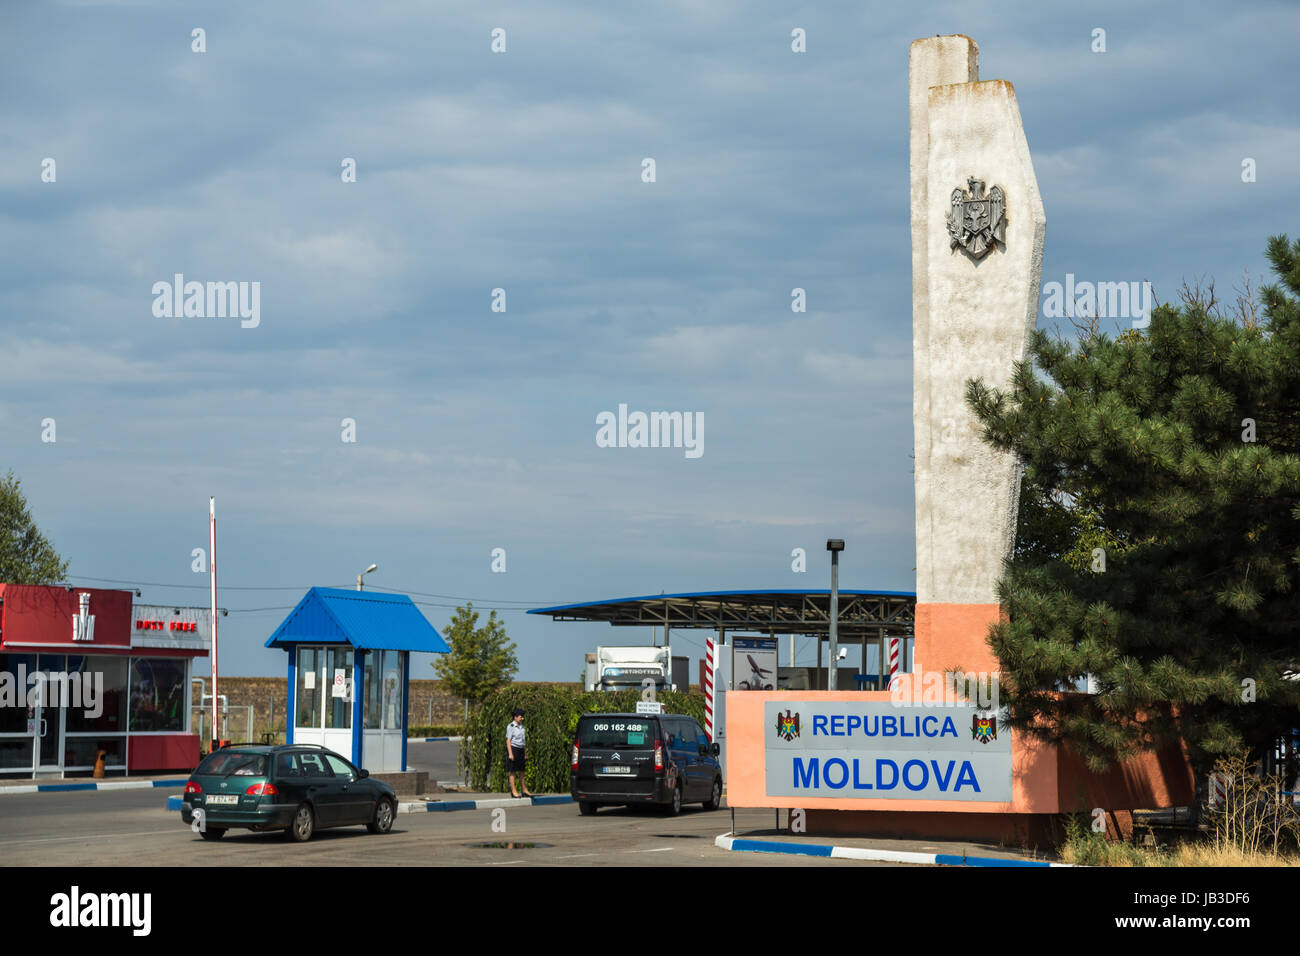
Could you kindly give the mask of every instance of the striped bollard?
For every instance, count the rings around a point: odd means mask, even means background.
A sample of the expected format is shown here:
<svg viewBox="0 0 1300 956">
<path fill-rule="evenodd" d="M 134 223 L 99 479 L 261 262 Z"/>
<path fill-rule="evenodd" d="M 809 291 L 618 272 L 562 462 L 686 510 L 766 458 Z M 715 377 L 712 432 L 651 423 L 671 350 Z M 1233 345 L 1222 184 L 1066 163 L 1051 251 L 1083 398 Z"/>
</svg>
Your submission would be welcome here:
<svg viewBox="0 0 1300 956">
<path fill-rule="evenodd" d="M 704 728 L 709 741 L 713 742 L 713 693 L 714 671 L 714 641 L 706 638 L 705 652 L 704 697 L 705 724 Z"/>
<path fill-rule="evenodd" d="M 1215 810 L 1222 809 L 1226 804 L 1228 781 L 1227 775 L 1216 773 L 1210 773 L 1208 780 L 1208 807 Z"/>
<path fill-rule="evenodd" d="M 893 689 L 898 674 L 899 656 L 899 639 L 895 637 L 890 639 L 890 650 L 889 654 L 890 666 L 890 672 L 889 689 Z"/>
</svg>

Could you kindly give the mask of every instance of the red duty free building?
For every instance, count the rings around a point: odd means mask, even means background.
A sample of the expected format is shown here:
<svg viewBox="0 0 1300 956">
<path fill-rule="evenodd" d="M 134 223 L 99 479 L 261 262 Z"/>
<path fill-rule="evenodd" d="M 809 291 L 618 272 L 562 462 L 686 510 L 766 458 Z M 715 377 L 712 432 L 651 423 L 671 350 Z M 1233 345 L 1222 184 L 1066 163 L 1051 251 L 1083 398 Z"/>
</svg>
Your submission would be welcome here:
<svg viewBox="0 0 1300 956">
<path fill-rule="evenodd" d="M 89 775 L 99 752 L 104 751 L 106 773 L 189 770 L 199 762 L 199 736 L 191 727 L 191 674 L 194 659 L 210 653 L 210 622 L 207 608 L 137 605 L 132 591 L 60 586 L 0 585 L 0 777 L 46 777 Z M 30 680 L 36 674 L 55 675 L 54 680 Z M 48 688 L 34 694 L 33 686 Z"/>
</svg>

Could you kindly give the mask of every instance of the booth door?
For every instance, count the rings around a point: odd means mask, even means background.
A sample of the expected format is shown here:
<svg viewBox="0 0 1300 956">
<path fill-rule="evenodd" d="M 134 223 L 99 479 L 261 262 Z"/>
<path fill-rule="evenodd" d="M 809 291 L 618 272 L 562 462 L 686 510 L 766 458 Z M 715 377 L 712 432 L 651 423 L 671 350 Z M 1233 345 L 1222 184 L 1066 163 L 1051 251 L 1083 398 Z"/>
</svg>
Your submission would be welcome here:
<svg viewBox="0 0 1300 956">
<path fill-rule="evenodd" d="M 352 760 L 352 708 L 354 679 L 353 654 L 350 645 L 315 647 L 299 647 L 297 660 L 294 743 L 317 743 Z"/>
</svg>

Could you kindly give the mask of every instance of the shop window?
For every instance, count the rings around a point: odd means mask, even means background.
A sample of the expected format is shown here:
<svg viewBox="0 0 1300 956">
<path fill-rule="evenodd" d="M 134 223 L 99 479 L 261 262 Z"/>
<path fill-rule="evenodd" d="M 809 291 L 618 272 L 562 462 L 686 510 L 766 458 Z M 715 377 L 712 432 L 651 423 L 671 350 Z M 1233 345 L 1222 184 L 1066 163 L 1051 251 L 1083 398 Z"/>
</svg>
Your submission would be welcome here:
<svg viewBox="0 0 1300 956">
<path fill-rule="evenodd" d="M 105 751 L 105 767 L 111 769 L 124 769 L 126 744 L 125 737 L 109 737 L 105 738 L 87 737 L 65 738 L 64 768 L 79 767 L 93 768 L 99 751 Z"/>
<path fill-rule="evenodd" d="M 132 658 L 131 663 L 131 692 L 129 729 L 133 732 L 168 731 L 183 732 L 185 728 L 186 676 L 187 662 L 182 659 Z"/>
<path fill-rule="evenodd" d="M 30 733 L 28 726 L 27 689 L 26 677 L 36 670 L 36 656 L 29 654 L 0 654 L 0 734 L 16 733 L 23 734 Z M 14 748 L 10 746 L 0 756 L 0 771 L 9 765 L 5 760 L 16 760 Z M 30 768 L 30 746 L 28 743 L 26 763 L 22 765 Z"/>
<path fill-rule="evenodd" d="M 71 733 L 122 733 L 126 729 L 128 694 L 128 662 L 126 657 L 69 655 L 67 663 L 68 674 L 78 675 L 82 681 L 82 698 L 80 707 L 69 707 L 66 712 L 66 732 Z M 87 693 L 82 675 L 91 675 L 93 691 Z M 183 689 L 178 712 L 183 712 Z M 184 730 L 183 722 L 179 729 Z"/>
<path fill-rule="evenodd" d="M 17 770 L 25 771 L 30 774 L 33 767 L 33 739 L 29 737 L 22 739 L 0 739 L 0 773 Z"/>
</svg>

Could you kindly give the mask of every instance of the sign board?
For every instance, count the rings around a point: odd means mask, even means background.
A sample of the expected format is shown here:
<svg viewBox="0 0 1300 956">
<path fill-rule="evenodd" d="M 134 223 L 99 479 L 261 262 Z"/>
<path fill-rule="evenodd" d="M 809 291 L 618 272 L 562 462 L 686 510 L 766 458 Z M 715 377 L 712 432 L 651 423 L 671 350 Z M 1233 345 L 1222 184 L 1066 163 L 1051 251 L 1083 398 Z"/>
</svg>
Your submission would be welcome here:
<svg viewBox="0 0 1300 956">
<path fill-rule="evenodd" d="M 773 690 L 777 688 L 778 659 L 778 639 L 774 637 L 734 637 L 732 641 L 732 685 L 729 689 L 740 691 L 757 690 Z"/>
<path fill-rule="evenodd" d="M 332 691 L 332 697 L 338 698 L 342 698 L 346 697 L 346 678 L 347 672 L 345 668 L 335 668 L 334 673 Z"/>
<path fill-rule="evenodd" d="M 635 713 L 640 714 L 659 714 L 663 713 L 663 706 L 660 702 L 642 700 L 637 702 Z"/>
<path fill-rule="evenodd" d="M 304 689 L 307 690 L 315 690 L 315 670 L 302 670 Z"/>
<path fill-rule="evenodd" d="M 1011 736 L 995 714 L 969 705 L 930 706 L 793 700 L 764 703 L 765 783 L 767 796 L 1006 802 L 1012 801 Z"/>
<path fill-rule="evenodd" d="M 206 608 L 135 604 L 131 619 L 131 646 L 141 648 L 164 648 L 203 651 L 210 651 L 211 621 L 210 610 Z"/>
</svg>

